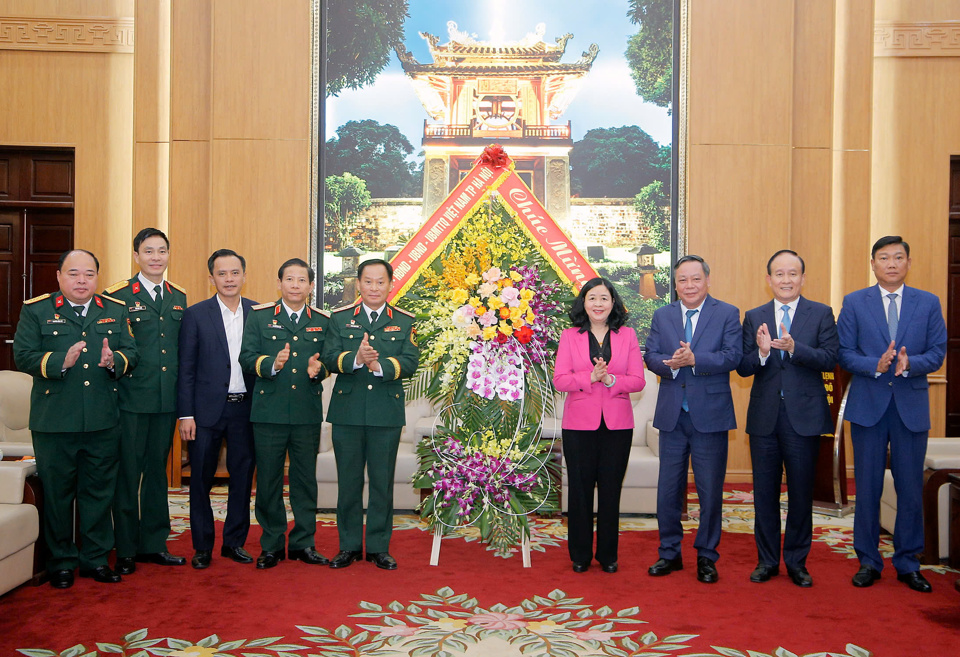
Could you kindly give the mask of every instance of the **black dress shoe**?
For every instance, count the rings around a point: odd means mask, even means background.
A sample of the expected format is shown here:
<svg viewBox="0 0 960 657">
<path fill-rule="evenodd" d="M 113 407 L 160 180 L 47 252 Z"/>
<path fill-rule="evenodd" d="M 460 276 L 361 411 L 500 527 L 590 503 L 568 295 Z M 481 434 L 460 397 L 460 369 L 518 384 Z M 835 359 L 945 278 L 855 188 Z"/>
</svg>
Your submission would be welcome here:
<svg viewBox="0 0 960 657">
<path fill-rule="evenodd" d="M 116 560 L 115 571 L 116 572 L 122 575 L 132 575 L 136 570 L 135 558 L 131 557 L 120 557 Z"/>
<path fill-rule="evenodd" d="M 366 553 L 366 561 L 375 563 L 374 564 L 379 568 L 387 570 L 396 570 L 398 566 L 396 561 L 388 552 L 381 552 L 379 553 Z"/>
<path fill-rule="evenodd" d="M 897 579 L 902 582 L 906 583 L 912 590 L 925 593 L 933 592 L 930 584 L 918 570 L 913 572 L 904 574 L 898 574 Z"/>
<path fill-rule="evenodd" d="M 615 561 L 607 564 L 601 564 L 601 568 L 603 572 L 610 573 L 616 573 L 618 570 L 618 562 Z"/>
<path fill-rule="evenodd" d="M 799 567 L 801 568 L 794 569 L 788 568 L 787 572 L 792 582 L 799 587 L 806 588 L 812 587 L 814 581 L 805 567 Z"/>
<path fill-rule="evenodd" d="M 773 576 L 779 575 L 779 568 L 776 566 L 771 566 L 763 564 L 758 564 L 757 566 L 751 574 L 749 578 L 751 582 L 758 583 L 768 582 Z"/>
<path fill-rule="evenodd" d="M 340 550 L 330 562 L 330 567 L 335 569 L 347 567 L 354 562 L 360 560 L 362 556 L 362 552 L 358 551 L 352 551 Z"/>
<path fill-rule="evenodd" d="M 191 564 L 194 569 L 205 569 L 209 567 L 211 562 L 212 551 L 208 550 L 197 550 L 191 561 Z"/>
<path fill-rule="evenodd" d="M 308 564 L 317 565 L 328 565 L 330 561 L 312 546 L 302 549 L 294 550 L 292 549 L 288 551 L 288 556 L 290 560 L 298 560 Z"/>
<path fill-rule="evenodd" d="M 282 551 L 265 551 L 257 558 L 256 565 L 256 569 L 265 569 L 274 567 L 285 558 L 284 552 Z"/>
<path fill-rule="evenodd" d="M 682 556 L 678 556 L 672 559 L 659 558 L 648 570 L 648 574 L 652 576 L 663 576 L 675 571 L 679 571 L 683 569 Z"/>
<path fill-rule="evenodd" d="M 881 575 L 879 571 L 872 567 L 867 565 L 862 565 L 856 574 L 852 577 L 852 582 L 855 587 L 862 588 L 871 586 L 876 580 L 880 579 Z"/>
<path fill-rule="evenodd" d="M 222 546 L 220 552 L 221 556 L 230 559 L 235 562 L 243 564 L 253 563 L 254 559 L 243 547 L 232 547 Z"/>
<path fill-rule="evenodd" d="M 122 579 L 120 575 L 112 570 L 106 564 L 93 569 L 80 569 L 78 574 L 82 577 L 93 578 L 96 582 L 103 583 L 120 583 Z"/>
<path fill-rule="evenodd" d="M 707 583 L 716 583 L 719 578 L 715 562 L 708 558 L 700 556 L 697 561 L 697 579 L 702 582 Z"/>
<path fill-rule="evenodd" d="M 149 563 L 166 566 L 178 566 L 186 564 L 186 558 L 173 555 L 166 551 L 156 553 L 140 554 L 136 556 L 136 562 Z"/>
<path fill-rule="evenodd" d="M 51 587 L 59 589 L 64 589 L 72 587 L 74 583 L 74 574 L 72 570 L 57 570 L 51 572 L 49 580 Z"/>
<path fill-rule="evenodd" d="M 589 562 L 578 562 L 574 561 L 572 564 L 572 568 L 573 572 L 578 573 L 583 573 L 588 571 L 590 565 Z"/>
</svg>

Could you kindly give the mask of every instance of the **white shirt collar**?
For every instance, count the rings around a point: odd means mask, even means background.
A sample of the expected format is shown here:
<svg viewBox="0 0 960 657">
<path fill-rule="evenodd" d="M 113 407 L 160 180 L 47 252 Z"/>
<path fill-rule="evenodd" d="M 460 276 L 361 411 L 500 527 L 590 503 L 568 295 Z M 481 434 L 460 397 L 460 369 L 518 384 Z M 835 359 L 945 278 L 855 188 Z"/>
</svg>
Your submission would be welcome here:
<svg viewBox="0 0 960 657">
<path fill-rule="evenodd" d="M 697 310 L 699 315 L 705 302 L 706 298 L 695 308 L 687 308 L 681 300 L 680 304 L 682 315 L 685 316 L 688 310 Z"/>
<path fill-rule="evenodd" d="M 896 294 L 900 298 L 902 298 L 905 284 L 901 284 L 898 289 L 893 292 L 889 292 L 878 284 L 877 283 L 877 287 L 882 297 L 888 299 L 888 294 Z"/>
<path fill-rule="evenodd" d="M 362 306 L 367 316 L 368 320 L 371 320 L 371 312 L 378 312 L 378 319 L 382 317 L 386 304 L 382 304 L 379 308 L 373 309 L 368 306 L 365 303 L 361 303 Z"/>
<path fill-rule="evenodd" d="M 289 318 L 295 311 L 298 315 L 298 319 L 301 314 L 305 312 L 306 304 L 303 305 L 300 309 L 296 310 L 291 309 L 281 298 L 281 303 Z"/>
<path fill-rule="evenodd" d="M 236 311 L 232 310 L 224 304 L 222 300 L 218 293 L 215 297 L 222 313 L 227 313 L 233 316 L 235 316 L 243 311 L 242 297 Z"/>
<path fill-rule="evenodd" d="M 781 311 L 784 305 L 786 305 L 790 308 L 792 316 L 795 315 L 798 305 L 800 297 L 799 296 L 790 302 L 785 304 L 776 299 L 774 299 L 774 308 L 776 312 Z"/>
<path fill-rule="evenodd" d="M 141 286 L 148 290 L 148 291 L 154 299 L 154 290 L 157 284 L 153 282 L 146 278 L 141 271 L 138 275 L 138 279 L 141 284 Z M 164 281 L 162 281 L 161 284 L 162 285 Z"/>
</svg>

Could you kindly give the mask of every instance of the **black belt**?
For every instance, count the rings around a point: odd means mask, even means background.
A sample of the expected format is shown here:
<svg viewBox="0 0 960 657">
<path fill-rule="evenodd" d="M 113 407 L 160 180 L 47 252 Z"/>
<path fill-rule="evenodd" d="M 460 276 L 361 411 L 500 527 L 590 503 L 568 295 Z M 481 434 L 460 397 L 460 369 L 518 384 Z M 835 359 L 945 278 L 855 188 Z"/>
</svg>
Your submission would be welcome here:
<svg viewBox="0 0 960 657">
<path fill-rule="evenodd" d="M 228 393 L 226 401 L 229 403 L 232 402 L 241 402 L 246 398 L 246 393 Z"/>
</svg>

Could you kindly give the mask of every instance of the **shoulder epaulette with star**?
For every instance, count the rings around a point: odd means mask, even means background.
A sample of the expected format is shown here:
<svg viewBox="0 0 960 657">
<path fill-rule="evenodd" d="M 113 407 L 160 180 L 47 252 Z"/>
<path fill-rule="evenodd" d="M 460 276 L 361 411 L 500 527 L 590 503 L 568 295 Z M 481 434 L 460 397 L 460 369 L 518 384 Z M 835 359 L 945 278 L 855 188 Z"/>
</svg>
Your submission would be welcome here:
<svg viewBox="0 0 960 657">
<path fill-rule="evenodd" d="M 310 306 L 313 312 L 317 312 L 325 317 L 329 318 L 331 314 L 330 312 L 316 307 L 314 306 Z"/>
<path fill-rule="evenodd" d="M 108 287 L 105 291 L 111 294 L 128 286 L 131 282 L 127 279 L 119 281 Z"/>
<path fill-rule="evenodd" d="M 415 319 L 416 315 L 415 314 L 411 312 L 395 306 L 393 306 L 394 310 L 395 310 L 407 316 Z"/>
<path fill-rule="evenodd" d="M 24 305 L 29 305 L 41 301 L 50 297 L 51 295 L 50 293 L 46 293 L 30 299 L 23 302 Z"/>
<path fill-rule="evenodd" d="M 178 290 L 184 294 L 187 294 L 187 291 L 181 286 L 168 280 L 167 283 L 174 288 Z"/>
<path fill-rule="evenodd" d="M 269 308 L 273 308 L 275 306 L 275 302 L 267 302 L 252 306 L 252 310 L 261 310 Z"/>
<path fill-rule="evenodd" d="M 125 305 L 125 302 L 119 299 L 110 296 L 106 294 L 101 294 L 100 296 L 105 299 L 109 300 L 113 302 L 121 305 Z"/>
</svg>

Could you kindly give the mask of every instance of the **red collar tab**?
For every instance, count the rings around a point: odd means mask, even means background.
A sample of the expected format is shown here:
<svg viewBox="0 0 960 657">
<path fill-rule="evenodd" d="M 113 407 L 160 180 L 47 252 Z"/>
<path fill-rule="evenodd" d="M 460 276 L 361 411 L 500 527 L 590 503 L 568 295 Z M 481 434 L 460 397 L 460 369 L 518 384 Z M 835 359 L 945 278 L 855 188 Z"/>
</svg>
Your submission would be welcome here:
<svg viewBox="0 0 960 657">
<path fill-rule="evenodd" d="M 96 295 L 94 295 L 94 300 L 96 304 L 98 307 L 102 308 L 104 307 L 102 301 L 100 297 Z"/>
<path fill-rule="evenodd" d="M 353 315 L 356 316 L 358 316 L 361 310 L 362 305 L 358 304 Z"/>
<path fill-rule="evenodd" d="M 141 292 L 141 288 L 139 280 L 138 280 L 133 283 L 133 284 L 131 289 L 133 294 L 137 294 Z"/>
<path fill-rule="evenodd" d="M 277 304 L 275 308 L 275 312 L 274 315 L 276 316 L 280 314 L 281 309 L 281 305 L 279 304 Z"/>
<path fill-rule="evenodd" d="M 64 305 L 64 298 L 62 294 L 61 294 L 56 297 L 55 304 L 55 308 L 59 308 Z"/>
<path fill-rule="evenodd" d="M 306 308 L 306 312 L 308 319 L 312 318 L 311 310 L 309 305 L 306 305 L 305 308 Z"/>
<path fill-rule="evenodd" d="M 386 309 L 387 314 L 390 319 L 393 319 L 393 312 L 391 307 L 387 306 L 387 311 Z"/>
<path fill-rule="evenodd" d="M 168 293 L 172 293 L 172 289 L 171 286 L 168 281 L 164 281 L 164 284 Z"/>
</svg>

